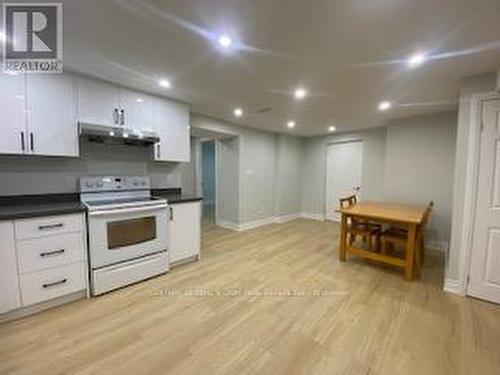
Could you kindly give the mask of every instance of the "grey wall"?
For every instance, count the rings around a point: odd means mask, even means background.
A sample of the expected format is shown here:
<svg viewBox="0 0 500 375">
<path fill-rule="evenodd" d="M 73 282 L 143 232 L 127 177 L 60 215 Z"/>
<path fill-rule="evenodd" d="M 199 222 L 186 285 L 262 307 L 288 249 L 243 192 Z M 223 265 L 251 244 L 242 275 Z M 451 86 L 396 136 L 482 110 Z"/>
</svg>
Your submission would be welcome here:
<svg viewBox="0 0 500 375">
<path fill-rule="evenodd" d="M 276 156 L 275 209 L 275 214 L 281 216 L 301 213 L 302 185 L 303 140 L 299 138 L 286 135 L 280 135 L 276 137 Z"/>
<path fill-rule="evenodd" d="M 432 242 L 432 246 L 447 249 L 450 237 L 452 206 L 453 182 L 457 120 L 457 111 L 456 111 L 389 121 L 386 141 L 384 195 L 386 200 L 420 204 L 425 204 L 432 200 L 436 204 L 429 223 L 427 239 Z"/>
<path fill-rule="evenodd" d="M 326 165 L 326 151 L 327 145 L 336 142 L 341 142 L 351 140 L 363 140 L 363 166 L 362 177 L 363 199 L 379 200 L 383 198 L 385 148 L 386 128 L 378 128 L 369 130 L 350 133 L 327 136 L 308 138 L 304 139 L 304 148 L 302 168 L 303 168 L 302 179 L 302 212 L 324 215 L 325 211 Z"/>
<path fill-rule="evenodd" d="M 194 114 L 191 118 L 191 125 L 193 129 L 221 134 L 232 135 L 238 139 L 238 181 L 227 180 L 228 187 L 218 186 L 226 191 L 233 189 L 238 189 L 238 219 L 232 222 L 236 224 L 245 223 L 268 218 L 274 216 L 275 198 L 276 148 L 276 134 L 243 127 L 216 119 Z M 230 206 L 229 211 L 234 212 L 234 208 Z M 231 157 L 235 157 L 234 153 L 230 153 Z M 232 200 L 226 203 L 232 205 Z M 231 192 L 232 197 L 236 194 Z"/>
<path fill-rule="evenodd" d="M 459 268 L 464 255 L 461 250 L 464 229 L 463 227 L 464 217 L 468 213 L 464 212 L 465 204 L 465 200 L 466 180 L 469 173 L 467 163 L 471 156 L 469 150 L 468 143 L 470 136 L 470 118 L 473 107 L 472 99 L 474 94 L 494 91 L 496 78 L 494 73 L 464 78 L 461 84 L 458 119 L 458 123 L 456 143 L 454 187 L 453 192 L 453 202 L 451 239 L 449 255 L 447 260 L 446 273 L 446 278 L 457 280 L 465 270 Z"/>
<path fill-rule="evenodd" d="M 268 218 L 274 216 L 274 209 L 276 164 L 275 135 L 271 133 L 256 131 L 248 129 L 241 134 L 240 153 L 240 205 L 241 209 L 240 214 L 240 223 L 245 223 Z"/>
<path fill-rule="evenodd" d="M 131 175 L 150 176 L 152 185 L 156 188 L 171 187 L 180 187 L 182 183 L 182 173 L 176 163 L 152 162 L 152 148 L 117 145 L 104 145 L 84 142 L 80 145 L 81 159 L 16 156 L 0 156 L 0 195 L 9 195 L 78 192 L 78 177 L 85 175 Z"/>
<path fill-rule="evenodd" d="M 218 219 L 224 221 L 235 224 L 239 223 L 240 211 L 240 190 L 239 186 L 240 182 L 239 150 L 240 138 L 236 136 L 223 139 L 218 142 L 217 154 L 218 184 L 217 188 L 218 200 Z"/>
</svg>

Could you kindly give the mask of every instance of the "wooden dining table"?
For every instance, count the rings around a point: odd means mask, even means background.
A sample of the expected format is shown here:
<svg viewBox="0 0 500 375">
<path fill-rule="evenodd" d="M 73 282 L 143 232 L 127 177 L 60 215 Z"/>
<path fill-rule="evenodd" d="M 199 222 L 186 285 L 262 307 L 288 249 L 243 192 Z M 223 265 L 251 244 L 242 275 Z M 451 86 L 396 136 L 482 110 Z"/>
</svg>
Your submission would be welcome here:
<svg viewBox="0 0 500 375">
<path fill-rule="evenodd" d="M 361 201 L 349 207 L 339 209 L 341 216 L 341 224 L 339 260 L 345 263 L 347 254 L 351 254 L 375 261 L 392 265 L 404 269 L 405 280 L 414 280 L 417 265 L 415 263 L 415 252 L 419 250 L 420 242 L 417 240 L 419 231 L 423 230 L 422 225 L 428 207 L 424 205 L 417 205 L 387 202 L 365 201 Z M 348 243 L 348 223 L 350 218 L 357 220 L 361 220 L 405 227 L 408 229 L 408 235 L 404 259 L 361 248 Z"/>
</svg>

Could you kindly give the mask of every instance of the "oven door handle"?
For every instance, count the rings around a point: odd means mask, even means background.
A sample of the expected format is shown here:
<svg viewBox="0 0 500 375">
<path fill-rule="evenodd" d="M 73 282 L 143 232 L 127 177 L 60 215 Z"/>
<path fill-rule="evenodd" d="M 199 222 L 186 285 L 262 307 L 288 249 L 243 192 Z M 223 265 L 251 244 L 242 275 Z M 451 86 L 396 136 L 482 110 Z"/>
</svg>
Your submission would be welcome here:
<svg viewBox="0 0 500 375">
<path fill-rule="evenodd" d="M 112 215 L 121 214 L 136 213 L 150 211 L 155 211 L 164 209 L 168 208 L 168 204 L 164 204 L 147 206 L 137 207 L 125 208 L 106 210 L 89 211 L 89 216 L 97 216 Z"/>
</svg>

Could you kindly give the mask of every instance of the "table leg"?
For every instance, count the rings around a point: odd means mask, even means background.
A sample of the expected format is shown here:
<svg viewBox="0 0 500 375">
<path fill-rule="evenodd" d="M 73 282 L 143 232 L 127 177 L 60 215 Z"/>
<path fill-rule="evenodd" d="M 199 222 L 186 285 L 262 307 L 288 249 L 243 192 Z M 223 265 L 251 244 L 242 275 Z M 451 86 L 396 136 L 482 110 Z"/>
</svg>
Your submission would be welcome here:
<svg viewBox="0 0 500 375">
<path fill-rule="evenodd" d="M 347 217 L 346 215 L 342 213 L 341 216 L 341 230 L 340 234 L 339 255 L 339 259 L 341 262 L 345 262 L 346 260 L 347 234 Z"/>
<path fill-rule="evenodd" d="M 417 231 L 417 225 L 411 224 L 408 229 L 408 235 L 406 247 L 405 273 L 405 279 L 409 281 L 413 280 L 414 276 L 415 252 L 417 236 L 416 237 Z"/>
</svg>

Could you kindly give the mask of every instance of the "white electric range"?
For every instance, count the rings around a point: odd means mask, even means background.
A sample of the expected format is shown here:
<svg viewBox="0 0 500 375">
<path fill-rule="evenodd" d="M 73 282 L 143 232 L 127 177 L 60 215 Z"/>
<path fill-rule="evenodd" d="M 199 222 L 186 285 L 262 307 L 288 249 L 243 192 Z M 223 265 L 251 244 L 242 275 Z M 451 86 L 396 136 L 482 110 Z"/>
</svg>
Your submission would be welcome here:
<svg viewBox="0 0 500 375">
<path fill-rule="evenodd" d="M 149 177 L 109 176 L 98 177 L 81 177 L 80 182 L 81 201 L 87 206 L 89 258 L 91 277 L 91 291 L 94 296 L 164 273 L 169 270 L 168 251 L 169 244 L 168 223 L 168 203 L 166 199 L 151 196 Z"/>
</svg>

